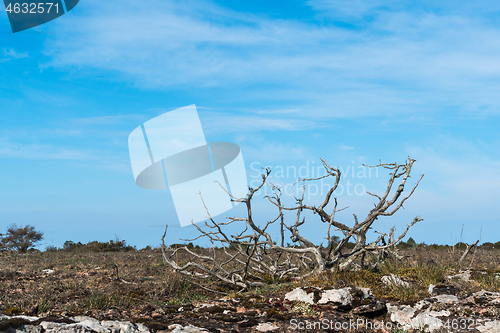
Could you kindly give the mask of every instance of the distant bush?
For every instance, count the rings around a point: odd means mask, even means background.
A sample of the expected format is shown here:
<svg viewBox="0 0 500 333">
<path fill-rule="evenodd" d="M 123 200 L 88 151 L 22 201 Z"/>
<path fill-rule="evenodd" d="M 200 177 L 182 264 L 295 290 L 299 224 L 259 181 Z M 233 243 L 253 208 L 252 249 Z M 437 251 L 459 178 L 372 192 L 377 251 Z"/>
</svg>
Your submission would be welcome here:
<svg viewBox="0 0 500 333">
<path fill-rule="evenodd" d="M 410 237 L 406 243 L 407 243 L 408 247 L 416 247 L 417 245 L 417 244 L 414 239 Z"/>
<path fill-rule="evenodd" d="M 479 247 L 483 249 L 489 250 L 493 249 L 498 248 L 496 244 L 499 244 L 500 242 L 498 242 L 495 244 L 494 244 L 490 242 L 486 242 L 479 246 Z"/>
<path fill-rule="evenodd" d="M 402 241 L 398 243 L 397 246 L 398 248 L 405 249 L 410 248 L 407 244 L 406 242 Z"/>
<path fill-rule="evenodd" d="M 43 239 L 43 233 L 39 232 L 35 230 L 34 226 L 27 225 L 23 227 L 19 227 L 15 224 L 13 224 L 7 228 L 7 233 L 4 235 L 0 233 L 0 249 L 13 250 L 25 253 L 30 249 L 38 242 Z"/>
<path fill-rule="evenodd" d="M 48 245 L 45 249 L 45 252 L 54 252 L 58 251 L 58 248 L 56 246 L 52 245 Z"/>
<path fill-rule="evenodd" d="M 468 245 L 466 243 L 460 242 L 454 245 L 455 250 L 456 249 L 460 249 L 464 250 L 468 248 L 467 247 Z"/>
<path fill-rule="evenodd" d="M 202 248 L 198 245 L 195 245 L 191 242 L 187 244 L 179 244 L 175 243 L 170 245 L 169 248 L 175 249 L 180 248 L 185 246 L 189 249 L 198 249 Z"/>
<path fill-rule="evenodd" d="M 426 247 L 430 249 L 441 250 L 446 249 L 450 247 L 447 245 L 433 244 L 431 244 Z"/>
<path fill-rule="evenodd" d="M 125 240 L 115 240 L 117 241 L 110 240 L 109 242 L 105 242 L 91 241 L 86 244 L 80 243 L 82 242 L 75 243 L 72 241 L 66 241 L 63 246 L 62 250 L 72 252 L 108 252 L 131 251 L 135 251 L 136 249 L 135 247 L 127 245 Z"/>
<path fill-rule="evenodd" d="M 81 249 L 86 245 L 79 242 L 77 243 L 72 242 L 74 241 L 66 241 L 64 244 L 62 249 L 65 251 L 74 251 L 78 249 Z"/>
<path fill-rule="evenodd" d="M 414 239 L 410 237 L 406 242 L 402 241 L 397 245 L 401 248 L 412 248 L 417 247 L 417 244 Z"/>
</svg>

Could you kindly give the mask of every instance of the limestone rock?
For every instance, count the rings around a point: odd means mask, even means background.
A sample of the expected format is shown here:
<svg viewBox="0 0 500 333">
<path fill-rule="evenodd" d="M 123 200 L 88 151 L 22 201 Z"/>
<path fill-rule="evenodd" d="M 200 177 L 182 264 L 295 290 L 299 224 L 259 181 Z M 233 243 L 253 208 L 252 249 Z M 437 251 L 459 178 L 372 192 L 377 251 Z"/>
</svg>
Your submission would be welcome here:
<svg viewBox="0 0 500 333">
<path fill-rule="evenodd" d="M 369 288 L 353 288 L 349 287 L 340 289 L 322 290 L 318 288 L 311 287 L 301 288 L 299 287 L 290 292 L 285 295 L 284 299 L 291 301 L 300 301 L 312 305 L 316 304 L 321 305 L 331 304 L 342 308 L 346 310 L 366 304 L 362 304 L 365 299 L 374 299 L 374 296 Z M 359 310 L 361 312 L 370 311 L 368 306 Z M 377 305 L 377 311 L 384 306 Z"/>
<path fill-rule="evenodd" d="M 390 315 L 391 321 L 396 322 L 402 325 L 403 326 L 410 326 L 414 315 L 416 310 L 410 306 L 406 305 L 397 306 L 397 305 L 394 306 L 390 304 L 387 305 L 388 312 Z"/>
<path fill-rule="evenodd" d="M 104 327 L 110 329 L 111 332 L 116 333 L 132 333 L 145 332 L 149 332 L 149 329 L 145 326 L 141 324 L 134 324 L 129 322 L 111 321 L 104 321 L 100 324 Z"/>
<path fill-rule="evenodd" d="M 500 292 L 495 292 L 485 291 L 484 289 L 480 291 L 473 294 L 474 297 L 485 297 L 489 299 L 498 298 L 500 297 Z"/>
<path fill-rule="evenodd" d="M 500 333 L 500 324 L 496 321 L 488 321 L 490 322 L 485 322 L 484 325 L 477 326 L 476 329 L 482 333 Z"/>
<path fill-rule="evenodd" d="M 462 271 L 458 274 L 447 276 L 446 275 L 446 279 L 452 280 L 453 279 L 458 279 L 464 281 L 470 281 L 471 279 L 471 271 L 469 270 L 465 270 L 467 271 Z"/>
<path fill-rule="evenodd" d="M 321 292 L 320 291 L 320 289 L 316 288 L 307 288 L 309 292 L 305 291 L 306 288 L 303 288 L 299 287 L 284 295 L 286 300 L 295 301 L 299 301 L 304 302 L 310 304 L 314 304 L 315 297 L 315 293 Z"/>
<path fill-rule="evenodd" d="M 327 290 L 322 292 L 321 297 L 318 302 L 318 304 L 324 304 L 331 303 L 345 307 L 358 305 L 362 301 L 366 299 L 373 299 L 374 297 L 370 289 L 368 288 L 355 288 L 347 287 L 347 288 Z"/>
<path fill-rule="evenodd" d="M 263 332 L 271 332 L 281 328 L 271 323 L 260 323 L 254 328 L 256 331 Z"/>
<path fill-rule="evenodd" d="M 321 298 L 318 302 L 318 304 L 322 304 L 333 303 L 337 305 L 348 306 L 352 305 L 352 299 L 351 295 L 349 291 L 350 288 L 344 288 L 342 289 L 335 289 L 324 291 Z"/>
<path fill-rule="evenodd" d="M 50 333 L 94 333 L 95 331 L 89 327 L 85 326 L 86 325 L 74 324 L 67 324 L 48 322 L 41 322 L 40 325 L 44 330 L 45 332 Z"/>
<path fill-rule="evenodd" d="M 170 325 L 168 328 L 172 330 L 172 333 L 208 333 L 209 331 L 205 329 L 190 325 L 183 327 L 182 325 L 176 324 L 172 324 L 174 325 Z"/>
<path fill-rule="evenodd" d="M 439 329 L 444 326 L 443 325 L 443 321 L 433 316 L 426 312 L 425 312 L 418 314 L 416 317 L 411 320 L 411 327 L 414 329 L 424 329 L 424 331 L 428 332 L 432 332 Z"/>
<path fill-rule="evenodd" d="M 420 310 L 429 308 L 433 303 L 437 301 L 438 300 L 431 298 L 433 299 L 425 299 L 418 302 L 414 305 L 414 307 L 416 310 Z"/>
<path fill-rule="evenodd" d="M 27 323 L 39 320 L 41 318 L 26 316 L 19 316 L 9 317 L 4 315 L 0 315 L 0 322 L 11 320 L 22 320 L 25 324 L 18 329 L 9 328 L 4 332 L 15 333 L 39 333 L 43 332 L 50 333 L 149 333 L 149 329 L 144 324 L 135 324 L 125 321 L 103 321 L 101 322 L 93 318 L 85 316 L 77 316 L 71 319 L 76 323 L 66 324 L 68 323 L 56 323 L 42 320 L 39 325 L 31 325 Z"/>
<path fill-rule="evenodd" d="M 78 323 L 76 324 L 68 324 L 70 325 L 81 326 L 85 326 L 98 333 L 109 333 L 109 330 L 102 326 L 100 322 L 96 319 L 90 317 L 82 316 L 77 316 L 72 319 Z"/>
<path fill-rule="evenodd" d="M 149 332 L 149 329 L 145 326 L 141 324 L 135 324 L 124 321 L 106 321 L 100 322 L 96 319 L 83 316 L 78 316 L 73 318 L 77 323 L 70 324 L 47 322 L 44 321 L 39 324 L 48 333 L 61 333 L 65 332 L 70 333 L 95 333 L 93 332 L 102 333 L 132 333 Z"/>
<path fill-rule="evenodd" d="M 427 312 L 430 316 L 435 317 L 447 317 L 451 315 L 450 311 L 446 310 L 442 310 L 440 311 L 429 311 Z"/>
<path fill-rule="evenodd" d="M 400 287 L 410 288 L 410 284 L 406 281 L 405 281 L 399 276 L 392 274 L 384 276 L 381 279 L 382 283 L 389 285 L 402 286 Z"/>
<path fill-rule="evenodd" d="M 436 299 L 438 302 L 443 303 L 453 303 L 458 301 L 458 297 L 454 295 L 441 294 L 443 295 L 439 295 L 432 298 Z"/>
</svg>

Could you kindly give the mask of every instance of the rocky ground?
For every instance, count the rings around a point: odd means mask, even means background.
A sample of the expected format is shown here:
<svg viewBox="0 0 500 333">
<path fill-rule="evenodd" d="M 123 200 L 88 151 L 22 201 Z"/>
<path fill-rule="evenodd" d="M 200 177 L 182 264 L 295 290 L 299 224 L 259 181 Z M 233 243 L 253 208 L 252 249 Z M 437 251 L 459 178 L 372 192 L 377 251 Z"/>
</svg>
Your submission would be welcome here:
<svg viewBox="0 0 500 333">
<path fill-rule="evenodd" d="M 112 309 L 100 312 L 95 310 L 79 315 L 66 312 L 56 316 L 0 315 L 0 332 L 48 332 L 91 333 L 182 332 L 341 332 L 472 332 L 490 333 L 500 332 L 500 293 L 496 292 L 482 291 L 470 293 L 460 289 L 460 281 L 470 279 L 470 272 L 465 271 L 456 276 L 449 277 L 447 283 L 429 286 L 429 297 L 407 304 L 375 298 L 369 288 L 348 287 L 337 289 L 323 289 L 315 287 L 299 287 L 287 293 L 273 297 L 263 296 L 251 296 L 236 298 L 226 297 L 214 300 L 178 305 L 166 305 L 137 313 Z M 383 278 L 384 283 L 405 288 L 406 281 L 395 275 L 390 275 Z"/>
<path fill-rule="evenodd" d="M 500 332 L 496 320 L 500 320 L 500 257 L 496 248 L 480 249 L 463 265 L 456 264 L 463 251 L 448 249 L 433 249 L 429 246 L 412 248 L 400 252 L 404 260 L 387 261 L 376 270 L 351 270 L 313 275 L 303 280 L 269 281 L 265 287 L 242 291 L 234 290 L 217 281 L 188 279 L 166 267 L 158 250 L 104 253 L 60 251 L 22 254 L 14 253 L 0 253 L 0 332 L 113 332 L 117 333 L 152 332 L 383 332 L 397 333 L 429 331 L 438 332 Z M 193 249 L 203 254 L 204 249 Z"/>
</svg>

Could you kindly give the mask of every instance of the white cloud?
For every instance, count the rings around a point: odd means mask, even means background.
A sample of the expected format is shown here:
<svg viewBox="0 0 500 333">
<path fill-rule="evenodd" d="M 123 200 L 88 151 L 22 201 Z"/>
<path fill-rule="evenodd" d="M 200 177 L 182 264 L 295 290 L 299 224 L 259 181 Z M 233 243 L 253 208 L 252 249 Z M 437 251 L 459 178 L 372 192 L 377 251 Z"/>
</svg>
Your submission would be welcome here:
<svg viewBox="0 0 500 333">
<path fill-rule="evenodd" d="M 4 49 L 2 49 L 2 51 L 3 55 L 9 57 L 7 58 L 16 59 L 20 59 L 27 58 L 28 56 L 28 52 L 24 52 L 20 53 L 16 52 L 13 48 L 8 49 L 10 50 Z"/>
<path fill-rule="evenodd" d="M 26 58 L 28 57 L 28 52 L 24 52 L 20 53 L 16 52 L 13 48 L 8 49 L 3 48 L 1 53 L 2 54 L 0 55 L 4 57 L 0 57 L 0 63 L 9 62 L 7 61 Z"/>
<path fill-rule="evenodd" d="M 407 9 L 405 6 L 395 5 L 397 10 L 379 10 L 383 5 L 378 1 L 363 2 L 364 6 L 342 5 L 337 1 L 310 2 L 318 8 L 328 6 L 332 11 L 341 10 L 352 15 L 377 14 L 360 29 L 339 28 L 332 24 L 320 25 L 292 20 L 274 20 L 226 10 L 202 1 L 191 1 L 187 3 L 155 1 L 148 6 L 139 5 L 133 1 L 105 2 L 94 0 L 81 5 L 83 15 L 55 22 L 60 26 L 56 37 L 49 36 L 45 51 L 53 59 L 46 65 L 61 68 L 95 68 L 118 74 L 124 80 L 132 80 L 139 86 L 154 89 L 164 89 L 170 87 L 220 87 L 239 86 L 246 92 L 240 96 L 245 100 L 287 100 L 289 105 L 304 105 L 309 113 L 328 117 L 337 116 L 381 115 L 405 112 L 432 112 L 444 107 L 470 112 L 499 113 L 500 105 L 497 96 L 500 72 L 500 29 L 479 17 L 445 8 L 439 15 L 429 11 Z M 273 86 L 269 88 L 259 88 L 260 83 Z M 257 83 L 253 88 L 245 88 L 251 83 Z"/>
<path fill-rule="evenodd" d="M 287 142 L 282 140 L 277 141 L 258 134 L 240 134 L 235 141 L 241 148 L 245 162 L 250 163 L 254 162 L 263 163 L 271 163 L 274 165 L 293 165 L 297 163 L 304 163 L 308 160 L 313 160 L 318 161 L 318 157 L 314 155 L 314 154 L 307 145 Z"/>
<path fill-rule="evenodd" d="M 60 160 L 96 160 L 97 156 L 89 149 L 77 150 L 79 149 L 71 149 L 45 144 L 27 144 L 7 142 L 2 140 L 0 151 L 0 156 L 4 158 L 14 158 L 37 159 Z"/>
<path fill-rule="evenodd" d="M 385 6 L 388 6 L 389 4 L 394 5 L 391 1 L 371 0 L 352 0 L 348 1 L 336 0 L 311 0 L 306 3 L 317 10 L 326 11 L 333 15 L 340 16 L 346 16 L 356 18 L 360 18 L 364 15 L 368 13 L 372 12 L 378 9 L 379 10 Z"/>
<path fill-rule="evenodd" d="M 120 123 L 131 120 L 136 121 L 140 124 L 140 123 L 144 121 L 145 117 L 144 115 L 130 114 L 125 115 L 121 115 L 105 116 L 96 117 L 78 118 L 74 118 L 68 121 L 71 123 L 82 124 L 93 124 L 91 125 L 100 124 L 113 124 Z"/>
<path fill-rule="evenodd" d="M 60 165 L 61 161 L 70 161 L 78 164 L 83 165 L 87 168 L 101 169 L 126 175 L 131 175 L 130 162 L 127 151 L 124 149 L 117 152 L 109 149 L 102 149 L 102 147 L 80 148 L 70 144 L 34 143 L 25 143 L 13 140 L 3 139 L 0 138 L 0 158 L 5 162 L 8 158 L 31 160 L 46 160 L 51 161 L 53 167 L 56 168 Z M 77 134 L 67 132 L 63 133 L 56 131 L 51 135 L 65 136 L 69 135 L 72 136 Z M 46 134 L 43 130 L 39 133 Z M 47 139 L 45 135 L 42 139 Z"/>
<path fill-rule="evenodd" d="M 471 218 L 476 214 L 482 215 L 491 213 L 491 209 L 500 199 L 498 191 L 500 184 L 500 161 L 482 151 L 481 145 L 452 137 L 441 137 L 436 140 L 436 145 L 432 147 L 419 147 L 415 146 L 408 149 L 412 157 L 417 159 L 416 165 L 425 175 L 419 190 L 420 194 L 416 196 L 424 209 L 434 212 L 445 212 L 458 218 L 463 215 L 467 215 Z"/>
<path fill-rule="evenodd" d="M 46 128 L 48 129 L 41 129 L 40 132 L 45 135 L 55 136 L 59 137 L 70 136 L 78 136 L 82 134 L 83 133 L 79 130 L 72 130 L 68 129 L 54 128 L 50 129 Z"/>
<path fill-rule="evenodd" d="M 311 119 L 304 119 L 304 115 L 296 115 L 283 117 L 275 117 L 281 114 L 260 114 L 254 115 L 238 114 L 226 112 L 206 112 L 202 119 L 204 130 L 208 133 L 216 132 L 221 133 L 240 132 L 279 131 L 287 131 L 308 130 L 322 126 Z"/>
<path fill-rule="evenodd" d="M 485 0 L 472 2 L 471 1 L 457 0 L 452 2 L 440 1 L 442 2 L 427 0 L 416 2 L 409 0 L 353 0 L 349 1 L 335 0 L 308 0 L 307 4 L 316 10 L 322 15 L 327 16 L 332 16 L 338 18 L 342 18 L 344 21 L 361 23 L 357 20 L 369 16 L 373 17 L 385 13 L 399 13 L 407 11 L 412 11 L 417 13 L 428 12 L 426 13 L 435 12 L 444 15 L 454 15 L 483 16 L 486 14 L 497 13 L 500 9 L 500 5 L 498 2 Z"/>
</svg>

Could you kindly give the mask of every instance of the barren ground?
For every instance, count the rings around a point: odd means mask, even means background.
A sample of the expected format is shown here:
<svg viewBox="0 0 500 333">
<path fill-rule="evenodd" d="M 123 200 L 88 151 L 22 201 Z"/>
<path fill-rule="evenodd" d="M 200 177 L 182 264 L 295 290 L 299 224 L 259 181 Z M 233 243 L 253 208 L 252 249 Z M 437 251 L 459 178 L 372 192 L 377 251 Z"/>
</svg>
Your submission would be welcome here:
<svg viewBox="0 0 500 333">
<path fill-rule="evenodd" d="M 153 331 L 164 330 L 173 323 L 184 325 L 190 324 L 216 331 L 250 331 L 258 322 L 273 322 L 285 331 L 291 331 L 290 319 L 313 320 L 319 318 L 340 321 L 359 318 L 346 311 L 316 309 L 311 313 L 306 313 L 284 307 L 282 301 L 276 302 L 269 301 L 272 297 L 283 298 L 286 293 L 299 286 L 315 286 L 323 288 L 366 287 L 371 289 L 377 300 L 403 304 L 412 304 L 429 296 L 427 292 L 429 284 L 444 283 L 446 275 L 457 273 L 465 267 L 458 267 L 457 263 L 462 251 L 457 249 L 432 249 L 426 246 L 399 251 L 406 258 L 401 261 L 388 260 L 378 271 L 369 270 L 322 274 L 300 281 L 285 280 L 272 283 L 263 288 L 240 292 L 216 281 L 191 280 L 174 272 L 164 264 L 159 250 L 97 253 L 84 253 L 59 251 L 22 254 L 4 252 L 0 254 L 0 312 L 7 315 L 28 314 L 44 317 L 61 318 L 82 314 L 99 319 L 124 320 L 143 323 Z M 479 248 L 474 255 L 467 258 L 466 267 L 472 268 L 473 278 L 470 282 L 461 281 L 453 282 L 458 294 L 468 294 L 482 290 L 500 291 L 500 280 L 497 276 L 500 261 L 499 250 Z M 397 274 L 411 283 L 411 289 L 386 286 L 380 281 L 380 277 L 389 273 Z M 203 304 L 212 304 L 205 309 L 191 311 Z M 357 329 L 357 332 L 374 330 Z M 382 314 L 379 319 L 385 319 Z"/>
</svg>

